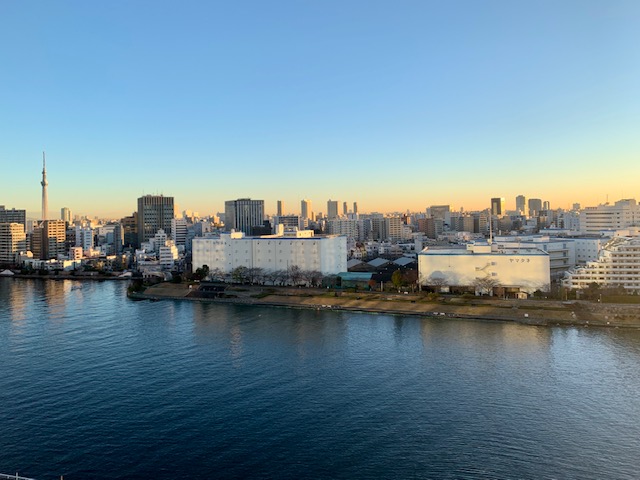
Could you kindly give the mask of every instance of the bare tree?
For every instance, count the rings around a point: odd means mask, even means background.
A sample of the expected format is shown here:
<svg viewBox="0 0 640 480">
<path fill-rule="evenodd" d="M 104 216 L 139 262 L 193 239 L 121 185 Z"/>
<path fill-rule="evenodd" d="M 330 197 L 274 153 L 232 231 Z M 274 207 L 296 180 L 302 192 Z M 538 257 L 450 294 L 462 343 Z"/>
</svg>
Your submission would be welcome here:
<svg viewBox="0 0 640 480">
<path fill-rule="evenodd" d="M 265 282 L 268 282 L 275 286 L 277 279 L 278 281 L 278 275 L 277 271 L 273 270 L 267 270 L 267 271 L 263 273 L 263 278 Z"/>
<path fill-rule="evenodd" d="M 288 266 L 287 273 L 290 281 L 292 285 L 296 286 L 300 281 L 302 277 L 302 272 L 299 266 L 297 265 L 293 265 L 289 267 Z"/>
<path fill-rule="evenodd" d="M 257 283 L 261 283 L 261 281 L 263 277 L 263 269 L 259 267 L 250 267 L 252 268 L 248 268 L 247 273 L 248 279 L 251 284 Z"/>
<path fill-rule="evenodd" d="M 281 285 L 279 286 L 284 286 L 287 282 L 289 280 L 289 276 L 287 270 L 278 270 L 274 272 L 275 274 L 275 278 L 274 283 L 277 282 Z"/>
<path fill-rule="evenodd" d="M 480 277 L 476 278 L 473 284 L 477 291 L 483 294 L 493 295 L 493 289 L 500 284 L 498 280 L 488 275 L 484 277 Z"/>
<path fill-rule="evenodd" d="M 442 288 L 449 285 L 445 277 L 440 275 L 433 275 L 433 274 L 427 278 L 427 285 L 433 288 L 437 293 L 441 292 Z"/>
<path fill-rule="evenodd" d="M 232 280 L 236 283 L 244 283 L 248 281 L 248 273 L 249 269 L 247 267 L 243 266 L 239 266 L 232 270 L 231 274 Z"/>
<path fill-rule="evenodd" d="M 214 281 L 224 281 L 225 279 L 225 275 L 223 271 L 219 268 L 217 267 L 215 268 L 209 272 L 209 277 Z"/>
</svg>

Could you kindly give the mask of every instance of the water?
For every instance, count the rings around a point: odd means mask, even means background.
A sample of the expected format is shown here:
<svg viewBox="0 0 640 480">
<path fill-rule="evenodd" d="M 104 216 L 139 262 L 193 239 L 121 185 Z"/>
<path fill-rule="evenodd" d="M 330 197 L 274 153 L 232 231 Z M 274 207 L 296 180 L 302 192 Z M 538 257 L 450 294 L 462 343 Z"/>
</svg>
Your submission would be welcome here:
<svg viewBox="0 0 640 480">
<path fill-rule="evenodd" d="M 509 324 L 334 312 L 241 307 L 179 302 L 133 302 L 126 299 L 124 283 L 85 283 L 0 279 L 0 471 L 43 479 L 186 478 L 481 478 L 567 479 L 638 478 L 640 464 L 640 331 L 534 327 Z"/>
</svg>

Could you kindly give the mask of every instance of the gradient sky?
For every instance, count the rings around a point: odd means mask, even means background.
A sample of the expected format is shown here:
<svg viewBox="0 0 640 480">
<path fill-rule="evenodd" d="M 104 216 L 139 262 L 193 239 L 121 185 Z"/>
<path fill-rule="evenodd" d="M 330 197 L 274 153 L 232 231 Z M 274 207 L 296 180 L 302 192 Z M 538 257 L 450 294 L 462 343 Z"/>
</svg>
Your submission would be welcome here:
<svg viewBox="0 0 640 480">
<path fill-rule="evenodd" d="M 207 214 L 223 210 L 224 200 L 245 197 L 265 200 L 267 213 L 275 212 L 276 199 L 283 199 L 288 212 L 298 213 L 301 198 L 311 198 L 314 211 L 326 211 L 327 198 L 358 202 L 361 211 L 423 210 L 431 204 L 451 204 L 453 208 L 488 208 L 490 196 L 503 196 L 511 209 L 518 194 L 549 200 L 554 208 L 580 202 L 583 206 L 640 196 L 640 6 L 638 0 L 434 1 L 191 1 L 35 2 L 0 2 L 0 204 L 39 214 L 41 150 L 47 150 L 50 210 L 55 217 L 64 205 L 75 213 L 114 217 L 132 213 L 139 195 L 157 192 L 173 196 L 179 207 Z"/>
</svg>

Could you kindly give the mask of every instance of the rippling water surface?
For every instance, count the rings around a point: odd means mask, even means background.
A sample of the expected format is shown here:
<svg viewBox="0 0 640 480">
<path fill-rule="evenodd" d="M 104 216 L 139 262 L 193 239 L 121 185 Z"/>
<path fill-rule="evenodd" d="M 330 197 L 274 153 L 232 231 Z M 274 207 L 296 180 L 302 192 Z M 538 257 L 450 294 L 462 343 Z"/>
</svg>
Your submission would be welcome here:
<svg viewBox="0 0 640 480">
<path fill-rule="evenodd" d="M 638 478 L 640 458 L 640 332 L 636 330 L 544 328 L 499 323 L 213 305 L 184 302 L 135 302 L 127 300 L 123 283 L 0 279 L 0 471 L 43 479 L 186 478 L 492 478 L 570 479 Z"/>
</svg>

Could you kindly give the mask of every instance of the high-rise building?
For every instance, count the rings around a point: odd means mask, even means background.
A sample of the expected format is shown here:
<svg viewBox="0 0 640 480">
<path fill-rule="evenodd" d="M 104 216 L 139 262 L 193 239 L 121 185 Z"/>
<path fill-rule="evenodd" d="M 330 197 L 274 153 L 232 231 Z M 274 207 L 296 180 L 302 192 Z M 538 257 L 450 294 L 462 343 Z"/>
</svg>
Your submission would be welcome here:
<svg viewBox="0 0 640 480">
<path fill-rule="evenodd" d="M 176 218 L 172 220 L 172 239 L 176 246 L 185 246 L 188 232 L 188 221 L 184 218 Z"/>
<path fill-rule="evenodd" d="M 75 228 L 75 247 L 81 247 L 84 253 L 87 255 L 94 245 L 93 230 L 89 225 L 85 227 L 78 225 Z"/>
<path fill-rule="evenodd" d="M 301 217 L 307 219 L 311 218 L 312 212 L 311 201 L 307 199 L 303 199 L 301 202 Z"/>
<path fill-rule="evenodd" d="M 148 242 L 155 235 L 158 230 L 163 229 L 169 236 L 171 233 L 171 223 L 174 217 L 174 198 L 161 195 L 146 195 L 138 199 L 138 206 L 137 229 L 139 245 L 144 242 Z"/>
<path fill-rule="evenodd" d="M 225 230 L 228 231 L 234 230 L 243 232 L 247 235 L 252 235 L 252 227 L 259 227 L 263 226 L 264 216 L 264 200 L 253 200 L 249 198 L 242 199 L 232 200 L 225 202 Z"/>
<path fill-rule="evenodd" d="M 66 253 L 65 243 L 66 239 L 66 226 L 64 221 L 60 220 L 45 220 L 42 224 L 42 243 L 41 260 L 57 259 L 59 255 L 63 257 Z"/>
<path fill-rule="evenodd" d="M 138 245 L 137 226 L 137 212 L 133 212 L 131 216 L 124 217 L 121 219 L 121 223 L 123 230 L 123 245 L 127 247 L 134 247 Z"/>
<path fill-rule="evenodd" d="M 15 223 L 0 223 L 0 265 L 5 264 L 13 264 L 16 253 L 26 249 L 26 239 L 25 228 L 23 224 Z"/>
<path fill-rule="evenodd" d="M 357 202 L 353 202 L 353 213 L 356 214 L 358 213 L 358 206 Z"/>
<path fill-rule="evenodd" d="M 550 209 L 550 202 L 548 201 L 544 201 L 542 210 L 549 211 Z"/>
<path fill-rule="evenodd" d="M 542 209 L 542 199 L 532 198 L 528 200 L 529 216 L 532 217 L 537 217 Z"/>
<path fill-rule="evenodd" d="M 347 202 L 345 202 L 347 201 L 343 202 L 343 215 L 345 215 L 346 216 L 348 212 Z"/>
<path fill-rule="evenodd" d="M 277 215 L 279 216 L 283 216 L 284 214 L 284 203 L 282 200 L 278 200 L 277 203 Z"/>
<path fill-rule="evenodd" d="M 42 187 L 42 207 L 41 218 L 44 222 L 48 217 L 48 191 L 47 193 L 48 182 L 46 178 L 45 152 L 43 152 L 43 165 L 41 185 Z"/>
<path fill-rule="evenodd" d="M 14 208 L 10 209 L 5 209 L 5 205 L 0 205 L 0 223 L 18 223 L 26 227 L 26 210 L 19 210 Z"/>
<path fill-rule="evenodd" d="M 68 224 L 67 225 L 71 223 L 72 215 L 71 211 L 68 207 L 64 207 L 62 208 L 61 209 L 61 214 L 60 219 L 66 222 Z"/>
<path fill-rule="evenodd" d="M 516 211 L 521 215 L 525 215 L 527 214 L 526 203 L 526 197 L 523 195 L 518 195 L 515 200 L 516 204 Z"/>
<path fill-rule="evenodd" d="M 491 214 L 493 215 L 500 216 L 505 214 L 505 199 L 501 197 L 494 197 L 496 198 L 491 198 Z"/>
<path fill-rule="evenodd" d="M 338 212 L 338 206 L 339 202 L 338 201 L 328 200 L 327 205 L 327 218 L 330 219 L 339 217 Z"/>
</svg>

